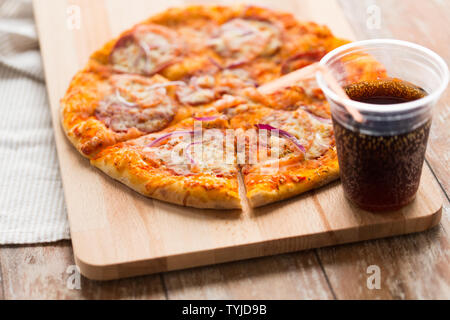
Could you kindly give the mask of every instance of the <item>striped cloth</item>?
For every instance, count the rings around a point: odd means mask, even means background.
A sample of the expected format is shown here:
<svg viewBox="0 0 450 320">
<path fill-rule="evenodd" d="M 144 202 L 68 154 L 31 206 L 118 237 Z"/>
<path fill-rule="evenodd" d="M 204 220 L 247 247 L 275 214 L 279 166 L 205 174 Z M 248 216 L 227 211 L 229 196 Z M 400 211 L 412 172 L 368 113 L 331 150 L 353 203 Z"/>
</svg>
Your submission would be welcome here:
<svg viewBox="0 0 450 320">
<path fill-rule="evenodd" d="M 0 244 L 17 244 L 47 242 L 70 238 L 69 230 L 57 160 L 50 115 L 45 86 L 42 66 L 33 19 L 31 0 L 0 0 L 0 173 Z"/>
</svg>

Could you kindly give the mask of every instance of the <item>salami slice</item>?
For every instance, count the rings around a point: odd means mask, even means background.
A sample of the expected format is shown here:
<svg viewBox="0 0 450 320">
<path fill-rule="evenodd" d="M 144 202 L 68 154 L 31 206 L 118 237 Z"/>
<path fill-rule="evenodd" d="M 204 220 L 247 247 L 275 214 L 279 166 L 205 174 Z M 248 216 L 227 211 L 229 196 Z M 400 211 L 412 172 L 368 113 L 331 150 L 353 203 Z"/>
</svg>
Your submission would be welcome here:
<svg viewBox="0 0 450 320">
<path fill-rule="evenodd" d="M 167 93 L 167 87 L 161 86 L 163 78 L 158 76 L 151 79 L 143 78 L 139 76 L 121 75 L 115 75 L 110 80 L 111 84 L 111 90 L 99 104 L 95 111 L 95 115 L 100 121 L 104 122 L 107 127 L 116 132 L 125 132 L 132 127 L 146 133 L 152 132 L 163 129 L 170 122 L 174 115 L 176 110 L 176 106 L 173 100 Z"/>
<path fill-rule="evenodd" d="M 136 27 L 126 34 L 122 35 L 116 43 L 110 55 L 110 62 L 115 70 L 122 72 L 146 75 L 151 75 L 160 71 L 174 62 L 175 58 L 180 55 L 181 51 L 180 41 L 177 39 L 176 32 L 165 27 L 151 24 L 145 24 Z"/>
</svg>

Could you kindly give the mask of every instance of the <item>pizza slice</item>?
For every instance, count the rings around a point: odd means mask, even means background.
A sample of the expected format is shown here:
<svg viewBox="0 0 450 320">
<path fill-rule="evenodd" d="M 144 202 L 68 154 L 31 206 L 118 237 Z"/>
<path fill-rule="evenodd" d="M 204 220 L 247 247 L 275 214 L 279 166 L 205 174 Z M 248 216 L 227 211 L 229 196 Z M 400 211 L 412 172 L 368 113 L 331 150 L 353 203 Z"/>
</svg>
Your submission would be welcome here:
<svg viewBox="0 0 450 320">
<path fill-rule="evenodd" d="M 257 104 L 243 103 L 229 109 L 225 112 L 230 119 L 230 127 L 245 129 L 240 133 L 245 137 L 240 139 L 237 133 L 237 159 L 242 168 L 242 173 L 247 197 L 251 206 L 256 207 L 291 197 L 323 185 L 338 178 L 339 170 L 331 119 L 319 117 L 300 108 L 293 110 L 276 110 Z M 244 157 L 239 153 L 245 153 Z M 242 163 L 241 159 L 245 159 Z"/>
<path fill-rule="evenodd" d="M 238 168 L 236 164 L 234 148 L 234 140 L 227 141 L 225 133 L 228 123 L 222 114 L 210 114 L 205 116 L 185 119 L 176 125 L 161 132 L 144 136 L 137 139 L 117 144 L 102 151 L 91 160 L 91 164 L 95 166 L 113 178 L 120 181 L 143 195 L 175 204 L 200 208 L 231 209 L 241 207 L 238 183 Z"/>
<path fill-rule="evenodd" d="M 161 130 L 172 124 L 192 114 L 192 110 L 181 105 L 176 98 L 175 92 L 177 86 L 184 85 L 184 82 L 171 82 L 159 75 L 148 78 L 137 75 L 123 74 L 109 74 L 105 75 L 94 68 L 90 66 L 76 75 L 61 102 L 62 112 L 62 121 L 66 134 L 70 140 L 84 156 L 91 157 L 104 148 L 119 142 L 135 138 L 145 134 Z"/>
<path fill-rule="evenodd" d="M 176 63 L 183 53 L 184 49 L 184 45 L 183 41 L 174 30 L 157 24 L 147 23 L 141 23 L 131 29 L 124 32 L 116 39 L 112 40 L 107 43 L 99 50 L 92 54 L 91 58 L 91 62 L 97 63 L 115 72 L 135 74 L 150 76 L 160 72 L 174 63 Z"/>
</svg>

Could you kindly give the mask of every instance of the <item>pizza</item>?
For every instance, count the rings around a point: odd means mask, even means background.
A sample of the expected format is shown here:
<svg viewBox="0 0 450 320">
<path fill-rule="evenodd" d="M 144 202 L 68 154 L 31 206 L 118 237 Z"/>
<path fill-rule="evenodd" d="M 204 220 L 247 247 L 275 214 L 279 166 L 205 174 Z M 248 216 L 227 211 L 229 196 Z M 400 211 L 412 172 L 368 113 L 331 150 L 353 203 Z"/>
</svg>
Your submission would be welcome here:
<svg viewBox="0 0 450 320">
<path fill-rule="evenodd" d="M 247 198 L 252 208 L 291 197 L 320 186 L 338 178 L 339 171 L 329 105 L 314 80 L 306 80 L 267 94 L 259 93 L 258 87 L 290 72 L 317 62 L 328 52 L 348 41 L 335 37 L 327 27 L 311 22 L 298 22 L 292 15 L 254 6 L 193 6 L 169 9 L 138 24 L 107 43 L 99 50 L 92 54 L 86 66 L 75 75 L 61 101 L 62 125 L 68 138 L 76 148 L 92 165 L 145 196 L 180 205 L 201 208 L 238 209 Z M 355 79 L 362 79 L 375 71 L 381 74 L 383 69 L 361 53 L 361 67 L 343 71 Z"/>
</svg>

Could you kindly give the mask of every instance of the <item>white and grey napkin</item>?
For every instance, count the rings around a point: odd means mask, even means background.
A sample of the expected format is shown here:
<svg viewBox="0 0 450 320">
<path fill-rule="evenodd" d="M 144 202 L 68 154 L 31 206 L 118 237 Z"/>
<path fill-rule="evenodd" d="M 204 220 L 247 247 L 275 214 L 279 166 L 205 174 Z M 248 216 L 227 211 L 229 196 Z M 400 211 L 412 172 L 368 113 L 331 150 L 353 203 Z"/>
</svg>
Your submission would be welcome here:
<svg viewBox="0 0 450 320">
<path fill-rule="evenodd" d="M 68 222 L 66 213 L 49 108 L 39 47 L 33 17 L 31 0 L 0 0 L 0 244 L 17 244 L 49 242 L 70 238 Z"/>
</svg>

